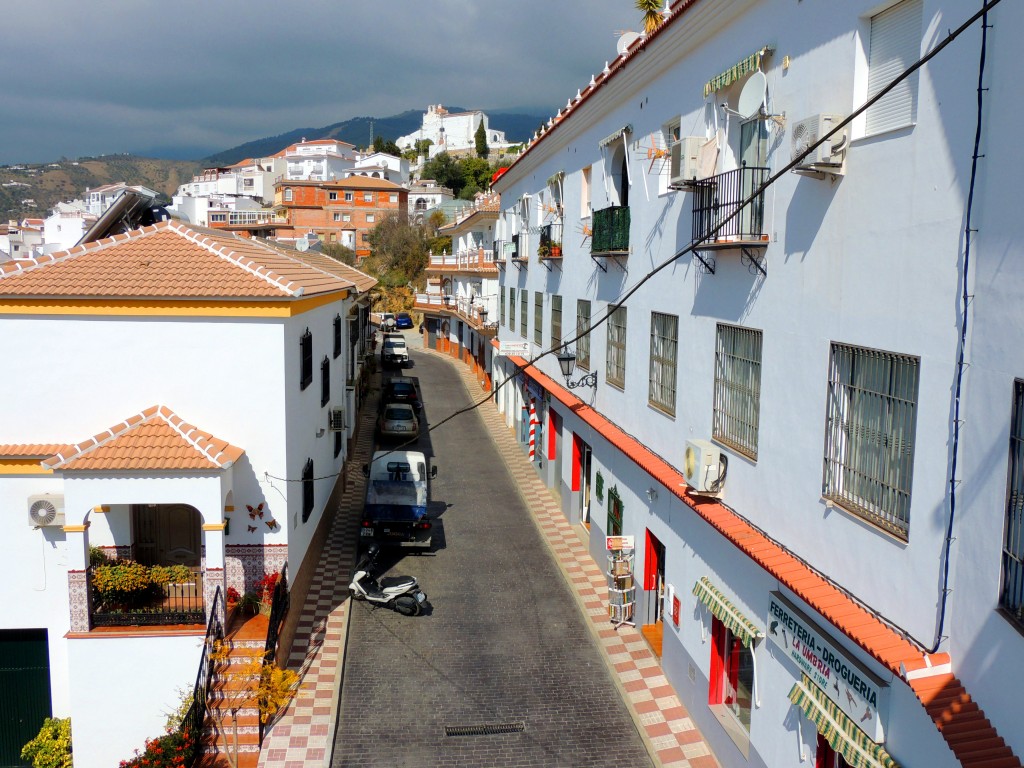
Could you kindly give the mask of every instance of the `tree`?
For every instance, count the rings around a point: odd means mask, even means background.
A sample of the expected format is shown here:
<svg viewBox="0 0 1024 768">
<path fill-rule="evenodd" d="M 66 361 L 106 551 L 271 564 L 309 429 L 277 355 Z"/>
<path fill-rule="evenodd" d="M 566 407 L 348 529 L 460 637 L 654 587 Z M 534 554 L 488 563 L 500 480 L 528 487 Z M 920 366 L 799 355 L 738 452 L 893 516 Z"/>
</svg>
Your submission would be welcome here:
<svg viewBox="0 0 1024 768">
<path fill-rule="evenodd" d="M 489 154 L 489 147 L 486 138 L 486 133 L 482 119 L 475 133 L 475 147 L 478 158 L 487 159 Z"/>
<path fill-rule="evenodd" d="M 351 249 L 338 243 L 326 243 L 322 245 L 323 253 L 331 258 L 351 266 L 356 266 L 356 253 Z"/>
<path fill-rule="evenodd" d="M 396 156 L 401 156 L 402 152 L 394 140 L 384 139 L 381 135 L 374 136 L 373 145 L 374 152 L 380 152 Z"/>
<path fill-rule="evenodd" d="M 377 277 L 383 288 L 398 288 L 413 283 L 420 284 L 428 258 L 427 231 L 423 225 L 414 224 L 396 214 L 387 214 L 367 236 L 371 254 L 363 261 L 362 268 Z"/>
<path fill-rule="evenodd" d="M 637 9 L 642 12 L 642 22 L 645 34 L 650 34 L 659 26 L 663 19 L 661 12 L 661 5 L 660 0 L 636 0 L 635 5 Z"/>
<path fill-rule="evenodd" d="M 425 163 L 421 173 L 421 178 L 434 179 L 442 186 L 450 188 L 456 196 L 465 184 L 458 164 L 454 158 L 446 152 L 441 152 Z"/>
<path fill-rule="evenodd" d="M 429 155 L 429 147 L 433 145 L 433 140 L 429 139 L 420 139 L 415 141 L 414 145 L 415 149 L 416 157 Z"/>
</svg>

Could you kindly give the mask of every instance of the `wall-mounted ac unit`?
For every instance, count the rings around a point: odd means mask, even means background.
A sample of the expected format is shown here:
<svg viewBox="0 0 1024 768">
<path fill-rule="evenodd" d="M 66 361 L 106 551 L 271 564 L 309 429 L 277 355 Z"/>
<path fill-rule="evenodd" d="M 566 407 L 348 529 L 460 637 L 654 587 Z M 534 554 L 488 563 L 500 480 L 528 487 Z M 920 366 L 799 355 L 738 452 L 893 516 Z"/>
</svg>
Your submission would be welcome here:
<svg viewBox="0 0 1024 768">
<path fill-rule="evenodd" d="M 344 431 L 345 427 L 345 413 L 343 408 L 332 408 L 329 412 L 329 429 L 333 432 Z"/>
<path fill-rule="evenodd" d="M 694 493 L 711 496 L 720 496 L 724 479 L 721 450 L 711 442 L 706 440 L 695 439 L 686 441 L 684 460 L 684 473 L 686 481 Z"/>
<path fill-rule="evenodd" d="M 837 174 L 842 173 L 846 151 L 849 141 L 848 130 L 844 128 L 819 146 L 802 160 L 795 170 L 807 170 Z M 829 114 L 818 114 L 795 123 L 792 129 L 791 140 L 791 160 L 795 160 L 810 147 L 831 131 L 845 118 L 841 115 Z"/>
<path fill-rule="evenodd" d="M 701 147 L 707 140 L 703 138 L 690 136 L 681 138 L 670 146 L 670 187 L 679 188 L 694 180 L 702 177 L 700 165 L 700 153 Z"/>
<path fill-rule="evenodd" d="M 56 526 L 63 526 L 65 521 L 64 510 L 64 499 L 62 495 L 50 494 L 29 496 L 28 501 L 28 521 L 30 526 L 34 528 Z"/>
</svg>

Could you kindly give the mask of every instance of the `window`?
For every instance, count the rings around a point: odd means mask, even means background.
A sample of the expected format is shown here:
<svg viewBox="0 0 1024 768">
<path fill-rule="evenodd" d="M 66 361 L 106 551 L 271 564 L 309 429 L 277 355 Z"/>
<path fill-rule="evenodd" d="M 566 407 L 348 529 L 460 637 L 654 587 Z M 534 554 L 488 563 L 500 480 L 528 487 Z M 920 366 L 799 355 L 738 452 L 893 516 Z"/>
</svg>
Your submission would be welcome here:
<svg viewBox="0 0 1024 768">
<path fill-rule="evenodd" d="M 373 214 L 366 214 L 366 222 L 369 223 L 375 223 L 375 215 Z"/>
<path fill-rule="evenodd" d="M 875 95 L 918 60 L 921 48 L 922 0 L 905 0 L 871 18 L 868 54 L 868 98 Z M 918 71 L 914 73 L 868 109 L 866 115 L 866 133 L 870 135 L 913 125 L 917 119 Z"/>
<path fill-rule="evenodd" d="M 363 201 L 366 203 L 372 203 L 374 198 L 372 193 L 368 192 L 363 192 Z"/>
<path fill-rule="evenodd" d="M 352 202 L 354 198 L 353 192 L 349 191 L 348 191 L 344 193 L 344 200 L 347 202 Z"/>
<path fill-rule="evenodd" d="M 537 290 L 534 294 L 534 343 L 539 346 L 543 346 L 543 293 Z"/>
<path fill-rule="evenodd" d="M 627 315 L 625 306 L 619 306 L 610 313 L 608 321 L 607 342 L 607 382 L 621 389 L 625 387 L 626 324 Z"/>
<path fill-rule="evenodd" d="M 303 390 L 309 386 L 312 380 L 312 336 L 308 328 L 300 338 L 300 389 Z"/>
<path fill-rule="evenodd" d="M 1014 384 L 1009 455 L 1009 471 L 1004 545 L 1003 549 L 1002 582 L 1000 605 L 1018 624 L 1024 625 L 1024 381 L 1018 379 Z"/>
<path fill-rule="evenodd" d="M 842 755 L 836 752 L 825 737 L 819 733 L 817 736 L 816 752 L 814 768 L 850 768 L 849 764 Z"/>
<path fill-rule="evenodd" d="M 591 302 L 587 300 L 577 300 L 577 316 L 576 333 L 579 337 L 576 342 L 577 366 L 583 370 L 590 371 L 590 334 L 587 332 L 591 323 Z"/>
<path fill-rule="evenodd" d="M 658 164 L 658 189 L 660 194 L 670 191 L 669 185 L 673 174 L 677 174 L 683 171 L 682 165 L 683 147 L 679 147 L 675 170 L 671 159 L 673 146 L 679 142 L 681 137 L 680 121 L 678 118 L 662 126 L 658 151 L 665 153 L 659 158 L 655 158 L 654 162 Z"/>
<path fill-rule="evenodd" d="M 293 199 L 293 190 L 290 188 L 285 188 L 284 193 L 284 200 L 287 202 L 291 202 Z"/>
<path fill-rule="evenodd" d="M 581 208 L 580 215 L 582 219 L 591 216 L 592 211 L 591 206 L 591 167 L 589 166 L 582 169 L 581 174 Z"/>
<path fill-rule="evenodd" d="M 527 338 L 528 322 L 528 291 L 524 289 L 520 291 L 520 331 L 522 338 Z"/>
<path fill-rule="evenodd" d="M 328 357 L 326 355 L 321 362 L 321 407 L 325 406 L 330 400 L 330 365 Z"/>
<path fill-rule="evenodd" d="M 210 219 L 211 222 L 227 222 L 227 215 L 223 213 L 217 213 L 215 214 L 211 214 Z"/>
<path fill-rule="evenodd" d="M 342 439 L 343 433 L 342 431 L 334 431 L 334 449 L 333 454 L 336 459 L 339 456 L 341 452 L 343 441 Z"/>
<path fill-rule="evenodd" d="M 335 316 L 333 323 L 333 357 L 336 358 L 341 354 L 342 348 L 342 320 L 340 314 Z"/>
<path fill-rule="evenodd" d="M 678 328 L 678 316 L 651 312 L 651 329 L 649 375 L 649 403 L 659 409 L 671 415 L 675 413 Z"/>
<path fill-rule="evenodd" d="M 369 237 L 368 233 L 364 232 L 362 233 L 361 234 L 361 240 L 364 244 L 369 242 Z"/>
<path fill-rule="evenodd" d="M 712 437 L 752 459 L 757 459 L 761 365 L 762 331 L 724 324 L 717 325 Z"/>
<path fill-rule="evenodd" d="M 338 193 L 335 191 L 331 191 L 333 192 L 329 192 L 329 200 L 332 201 L 337 201 L 338 199 Z"/>
<path fill-rule="evenodd" d="M 342 221 L 345 222 L 350 222 L 351 220 L 351 214 L 349 213 L 343 213 L 342 216 Z"/>
<path fill-rule="evenodd" d="M 397 204 L 399 201 L 399 197 L 397 193 L 390 193 L 389 196 L 389 203 L 393 204 Z"/>
<path fill-rule="evenodd" d="M 509 299 L 510 305 L 509 310 L 508 323 L 510 331 L 515 331 L 516 327 L 516 289 L 513 287 L 509 287 Z"/>
<path fill-rule="evenodd" d="M 558 350 L 562 345 L 561 337 L 562 335 L 562 297 L 559 295 L 552 295 L 551 300 L 551 325 L 550 329 L 551 337 L 551 350 Z"/>
<path fill-rule="evenodd" d="M 712 617 L 712 636 L 711 669 L 709 684 L 709 705 L 722 707 L 734 716 L 745 731 L 749 734 L 753 686 L 753 658 L 751 649 L 744 646 L 741 640 L 717 617 Z"/>
<path fill-rule="evenodd" d="M 504 325 L 506 322 L 506 297 L 504 288 L 499 288 L 499 300 L 500 304 L 499 309 L 499 322 Z"/>
<path fill-rule="evenodd" d="M 314 462 L 310 457 L 305 464 L 303 469 L 301 478 L 302 482 L 302 521 L 305 523 L 308 519 L 314 507 Z"/>
<path fill-rule="evenodd" d="M 338 212 L 334 212 L 332 215 L 333 221 L 338 222 L 342 221 L 341 220 L 342 214 Z"/>
<path fill-rule="evenodd" d="M 848 510 L 905 539 L 909 536 L 909 510 L 913 464 L 919 358 L 834 343 L 831 347 L 824 460 L 823 495 Z"/>
<path fill-rule="evenodd" d="M 613 487 L 607 494 L 608 504 L 607 531 L 607 536 L 618 536 L 622 535 L 623 525 L 623 507 L 621 499 Z"/>
</svg>

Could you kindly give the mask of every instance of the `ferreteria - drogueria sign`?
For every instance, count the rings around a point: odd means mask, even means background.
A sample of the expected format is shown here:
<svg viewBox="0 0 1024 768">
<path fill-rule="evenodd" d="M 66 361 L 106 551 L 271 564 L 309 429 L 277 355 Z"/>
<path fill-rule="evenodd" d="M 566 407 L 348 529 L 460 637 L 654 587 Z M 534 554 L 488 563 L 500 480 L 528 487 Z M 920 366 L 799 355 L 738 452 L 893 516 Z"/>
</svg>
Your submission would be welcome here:
<svg viewBox="0 0 1024 768">
<path fill-rule="evenodd" d="M 888 687 L 875 675 L 856 662 L 833 640 L 823 632 L 800 611 L 778 593 L 772 592 L 770 596 L 766 634 L 769 640 L 795 661 L 799 668 L 875 742 L 884 743 L 884 725 L 888 711 Z"/>
</svg>

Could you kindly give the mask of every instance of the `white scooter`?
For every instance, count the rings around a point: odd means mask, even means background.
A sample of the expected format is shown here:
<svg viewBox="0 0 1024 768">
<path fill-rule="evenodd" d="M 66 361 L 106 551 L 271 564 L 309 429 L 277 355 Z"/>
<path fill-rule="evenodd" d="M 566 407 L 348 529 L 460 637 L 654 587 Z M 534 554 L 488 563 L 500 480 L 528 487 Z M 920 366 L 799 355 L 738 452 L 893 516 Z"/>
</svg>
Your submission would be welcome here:
<svg viewBox="0 0 1024 768">
<path fill-rule="evenodd" d="M 384 577 L 379 580 L 373 576 L 372 569 L 379 551 L 379 545 L 371 544 L 356 566 L 349 588 L 354 599 L 361 599 L 378 606 L 389 607 L 404 615 L 411 616 L 419 615 L 427 603 L 426 595 L 419 586 L 415 577 L 407 576 Z"/>
</svg>

